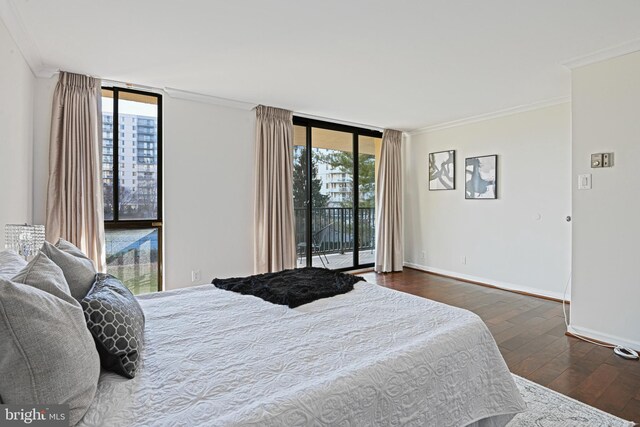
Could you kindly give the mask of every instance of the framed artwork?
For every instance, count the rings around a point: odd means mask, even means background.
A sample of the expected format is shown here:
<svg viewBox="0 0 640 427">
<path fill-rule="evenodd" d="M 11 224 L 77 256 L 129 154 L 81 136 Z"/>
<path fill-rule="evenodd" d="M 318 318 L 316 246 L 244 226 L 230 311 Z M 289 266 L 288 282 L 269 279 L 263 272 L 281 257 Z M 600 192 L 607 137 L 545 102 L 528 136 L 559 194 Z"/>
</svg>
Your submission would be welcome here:
<svg viewBox="0 0 640 427">
<path fill-rule="evenodd" d="M 484 156 L 468 158 L 465 159 L 465 199 L 497 199 L 497 155 Z"/>
<path fill-rule="evenodd" d="M 455 190 L 455 150 L 449 150 L 447 151 L 429 153 L 429 190 Z"/>
</svg>

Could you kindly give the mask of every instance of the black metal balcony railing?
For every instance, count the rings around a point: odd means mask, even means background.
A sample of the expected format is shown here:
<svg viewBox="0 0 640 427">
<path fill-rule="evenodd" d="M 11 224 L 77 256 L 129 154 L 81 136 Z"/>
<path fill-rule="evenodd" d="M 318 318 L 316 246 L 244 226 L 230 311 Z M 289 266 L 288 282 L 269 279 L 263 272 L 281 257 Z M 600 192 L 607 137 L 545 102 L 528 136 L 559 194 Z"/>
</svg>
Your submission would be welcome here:
<svg viewBox="0 0 640 427">
<path fill-rule="evenodd" d="M 159 289 L 158 255 L 159 243 L 159 232 L 156 228 L 127 230 L 119 229 L 105 229 L 105 236 L 107 267 L 107 272 L 117 277 L 135 294 L 155 292 Z"/>
<path fill-rule="evenodd" d="M 314 239 L 313 245 L 314 251 L 321 251 L 327 253 L 341 253 L 354 251 L 354 210 L 350 208 L 313 208 L 312 213 L 312 219 Z M 359 250 L 375 248 L 375 208 L 364 208 L 360 207 L 358 215 L 359 229 Z M 296 241 L 299 245 L 306 241 L 306 208 L 294 208 L 295 219 Z"/>
</svg>

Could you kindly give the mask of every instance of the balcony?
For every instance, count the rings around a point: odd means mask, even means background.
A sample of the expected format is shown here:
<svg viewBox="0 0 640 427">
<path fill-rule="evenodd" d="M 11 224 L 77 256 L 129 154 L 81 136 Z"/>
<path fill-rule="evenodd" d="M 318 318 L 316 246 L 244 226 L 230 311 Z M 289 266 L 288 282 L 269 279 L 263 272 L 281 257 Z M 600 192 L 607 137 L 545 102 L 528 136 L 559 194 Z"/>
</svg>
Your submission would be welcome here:
<svg viewBox="0 0 640 427">
<path fill-rule="evenodd" d="M 312 232 L 314 236 L 312 255 L 312 262 L 314 267 L 326 267 L 332 269 L 345 268 L 353 266 L 354 239 L 354 210 L 350 208 L 313 208 L 312 213 Z M 375 208 L 368 208 L 360 207 L 358 216 L 359 230 L 359 261 L 360 265 L 374 262 L 375 240 Z M 306 238 L 306 208 L 294 208 L 296 241 L 298 252 L 298 266 L 305 266 Z M 324 264 L 320 259 L 320 254 L 323 258 Z"/>
<path fill-rule="evenodd" d="M 158 264 L 159 234 L 157 229 L 150 228 L 146 229 L 120 230 L 112 229 L 105 229 L 105 235 L 107 266 L 108 273 L 117 277 L 135 294 L 140 294 L 158 291 L 159 285 Z"/>
<path fill-rule="evenodd" d="M 155 127 L 147 127 L 139 126 L 137 130 L 136 131 L 138 135 L 146 135 L 153 136 L 157 134 Z"/>
</svg>

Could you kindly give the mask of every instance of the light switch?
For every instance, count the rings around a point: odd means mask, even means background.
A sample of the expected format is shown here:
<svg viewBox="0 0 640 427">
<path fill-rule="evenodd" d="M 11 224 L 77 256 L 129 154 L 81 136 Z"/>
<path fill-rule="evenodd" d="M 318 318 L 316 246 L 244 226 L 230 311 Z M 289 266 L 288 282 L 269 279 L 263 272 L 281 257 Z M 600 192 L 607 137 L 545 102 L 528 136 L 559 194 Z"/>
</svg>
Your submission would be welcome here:
<svg viewBox="0 0 640 427">
<path fill-rule="evenodd" d="M 580 190 L 584 190 L 591 189 L 592 187 L 592 175 L 590 174 L 581 174 L 583 175 L 578 175 L 578 189 Z"/>
</svg>

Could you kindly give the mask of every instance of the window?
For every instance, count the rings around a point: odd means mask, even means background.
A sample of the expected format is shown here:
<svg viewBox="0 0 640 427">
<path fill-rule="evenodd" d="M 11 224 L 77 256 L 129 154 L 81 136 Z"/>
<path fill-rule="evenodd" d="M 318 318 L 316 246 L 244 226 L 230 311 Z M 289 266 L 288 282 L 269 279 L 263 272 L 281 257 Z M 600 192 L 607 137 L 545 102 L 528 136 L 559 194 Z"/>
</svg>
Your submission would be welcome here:
<svg viewBox="0 0 640 427">
<path fill-rule="evenodd" d="M 122 280 L 134 294 L 152 292 L 162 289 L 162 210 L 162 171 L 161 167 L 162 151 L 162 97 L 158 94 L 122 88 L 102 88 L 103 135 L 110 135 L 109 139 L 103 138 L 103 179 L 105 234 L 108 272 Z M 145 150 L 145 158 L 136 157 L 136 152 L 140 147 L 134 138 L 135 134 L 128 132 L 118 132 L 111 135 L 111 128 L 124 129 L 124 123 L 135 122 L 141 120 L 147 122 L 152 135 L 153 149 Z M 138 179 L 135 172 L 143 162 L 147 168 L 148 174 Z M 113 162 L 113 153 L 125 154 L 125 147 L 133 147 L 128 155 L 120 155 L 117 162 Z"/>
</svg>

